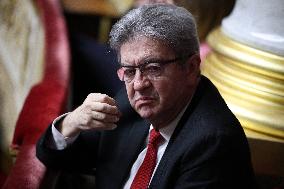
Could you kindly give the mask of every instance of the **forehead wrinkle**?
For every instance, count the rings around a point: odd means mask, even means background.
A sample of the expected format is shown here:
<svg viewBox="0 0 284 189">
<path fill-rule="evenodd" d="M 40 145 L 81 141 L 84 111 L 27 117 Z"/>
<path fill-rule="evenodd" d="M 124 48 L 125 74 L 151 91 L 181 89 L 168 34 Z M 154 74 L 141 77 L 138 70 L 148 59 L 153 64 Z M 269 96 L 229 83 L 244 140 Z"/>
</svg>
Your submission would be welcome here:
<svg viewBox="0 0 284 189">
<path fill-rule="evenodd" d="M 134 36 L 133 36 L 122 45 L 120 51 L 123 49 L 125 55 L 127 55 L 130 57 L 123 56 L 123 62 L 121 62 L 121 65 L 138 65 L 143 64 L 150 61 L 161 60 L 162 60 L 167 56 L 174 54 L 173 50 L 166 44 L 166 42 L 142 35 L 136 35 Z M 140 51 L 135 52 L 135 49 L 133 53 L 133 48 L 138 48 L 139 50 Z M 120 59 L 120 61 L 122 57 L 121 55 Z M 137 56 L 141 56 L 142 57 L 137 57 Z"/>
</svg>

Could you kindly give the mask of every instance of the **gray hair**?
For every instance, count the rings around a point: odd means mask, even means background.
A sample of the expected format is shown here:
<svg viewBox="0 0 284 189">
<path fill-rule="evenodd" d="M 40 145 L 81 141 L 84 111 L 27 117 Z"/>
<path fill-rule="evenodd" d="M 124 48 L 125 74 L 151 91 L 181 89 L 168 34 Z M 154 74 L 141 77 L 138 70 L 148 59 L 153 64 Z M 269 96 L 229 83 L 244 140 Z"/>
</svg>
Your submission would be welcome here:
<svg viewBox="0 0 284 189">
<path fill-rule="evenodd" d="M 186 59 L 189 56 L 195 53 L 199 53 L 199 42 L 197 33 L 196 28 L 196 24 L 194 19 L 191 13 L 184 8 L 173 5 L 167 4 L 152 4 L 139 7 L 130 11 L 117 22 L 112 28 L 110 35 L 110 44 L 111 48 L 117 52 L 118 57 L 120 57 L 120 48 L 124 43 L 136 38 L 140 36 L 148 37 L 162 42 L 168 45 L 175 53 L 177 57 Z"/>
</svg>

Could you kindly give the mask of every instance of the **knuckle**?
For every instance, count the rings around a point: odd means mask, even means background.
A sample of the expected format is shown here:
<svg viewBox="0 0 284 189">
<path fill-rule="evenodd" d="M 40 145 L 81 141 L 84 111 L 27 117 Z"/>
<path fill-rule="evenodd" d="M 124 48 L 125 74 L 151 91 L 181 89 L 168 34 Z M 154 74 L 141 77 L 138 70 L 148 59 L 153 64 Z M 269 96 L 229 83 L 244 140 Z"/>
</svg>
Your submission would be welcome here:
<svg viewBox="0 0 284 189">
<path fill-rule="evenodd" d="M 88 103 L 87 102 L 84 106 L 85 109 L 91 109 L 91 105 Z"/>
<path fill-rule="evenodd" d="M 92 124 L 93 128 L 95 128 L 99 129 L 104 127 L 104 124 L 103 123 L 99 121 L 93 120 Z"/>
<path fill-rule="evenodd" d="M 89 93 L 87 97 L 93 97 L 97 95 L 99 93 Z"/>
<path fill-rule="evenodd" d="M 108 98 L 109 97 L 105 94 L 101 94 L 101 98 L 103 102 L 106 102 Z"/>
<path fill-rule="evenodd" d="M 100 117 L 100 119 L 106 119 L 107 117 L 107 115 L 105 114 L 101 114 Z"/>
<path fill-rule="evenodd" d="M 101 116 L 99 112 L 95 112 L 94 115 L 94 119 L 98 120 L 101 119 Z"/>
<path fill-rule="evenodd" d="M 106 104 L 102 103 L 100 104 L 96 107 L 97 110 L 101 112 L 105 112 L 107 109 Z"/>
<path fill-rule="evenodd" d="M 93 94 L 94 93 L 91 93 L 87 95 L 86 99 L 90 98 Z"/>
<path fill-rule="evenodd" d="M 102 111 L 106 112 L 108 109 L 109 108 L 105 105 L 103 105 L 101 109 L 102 109 Z"/>
<path fill-rule="evenodd" d="M 92 93 L 88 94 L 84 102 L 88 102 L 89 100 L 93 98 L 94 94 L 95 93 Z"/>
<path fill-rule="evenodd" d="M 101 94 L 99 93 L 90 93 L 90 95 L 89 93 L 86 99 L 84 100 L 87 102 L 91 101 L 90 102 L 95 100 L 96 101 L 99 99 Z"/>
</svg>

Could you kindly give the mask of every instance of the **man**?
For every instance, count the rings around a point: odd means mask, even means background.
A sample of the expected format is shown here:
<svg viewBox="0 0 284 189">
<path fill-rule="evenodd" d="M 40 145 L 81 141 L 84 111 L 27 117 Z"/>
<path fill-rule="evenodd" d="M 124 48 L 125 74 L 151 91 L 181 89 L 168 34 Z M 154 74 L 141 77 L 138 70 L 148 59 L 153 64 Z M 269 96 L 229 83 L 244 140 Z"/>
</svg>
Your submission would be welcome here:
<svg viewBox="0 0 284 189">
<path fill-rule="evenodd" d="M 96 168 L 96 188 L 219 188 L 254 188 L 254 182 L 248 145 L 241 126 L 238 121 L 228 108 L 218 91 L 208 79 L 200 75 L 200 69 L 199 44 L 194 20 L 191 14 L 183 8 L 172 5 L 158 4 L 142 6 L 131 11 L 113 26 L 110 35 L 110 45 L 117 53 L 121 68 L 117 71 L 120 79 L 125 82 L 127 94 L 130 104 L 139 116 L 127 109 L 127 101 L 121 92 L 115 100 L 104 94 L 90 94 L 81 106 L 70 113 L 57 118 L 38 143 L 37 156 L 46 166 L 76 171 L 85 171 Z"/>
</svg>

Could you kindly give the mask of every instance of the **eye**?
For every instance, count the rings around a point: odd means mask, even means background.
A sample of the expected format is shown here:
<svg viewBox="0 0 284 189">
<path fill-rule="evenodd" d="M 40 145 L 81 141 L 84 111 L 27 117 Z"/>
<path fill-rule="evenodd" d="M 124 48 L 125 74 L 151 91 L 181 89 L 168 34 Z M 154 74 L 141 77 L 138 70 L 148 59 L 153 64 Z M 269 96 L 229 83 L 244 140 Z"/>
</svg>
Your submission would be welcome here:
<svg viewBox="0 0 284 189">
<path fill-rule="evenodd" d="M 125 68 L 124 70 L 124 74 L 126 77 L 130 77 L 135 76 L 136 70 L 137 69 L 129 68 Z"/>
<path fill-rule="evenodd" d="M 152 74 L 156 75 L 161 73 L 161 68 L 160 64 L 156 63 L 152 63 L 148 64 L 145 66 L 143 71 L 147 73 L 148 74 Z"/>
</svg>

